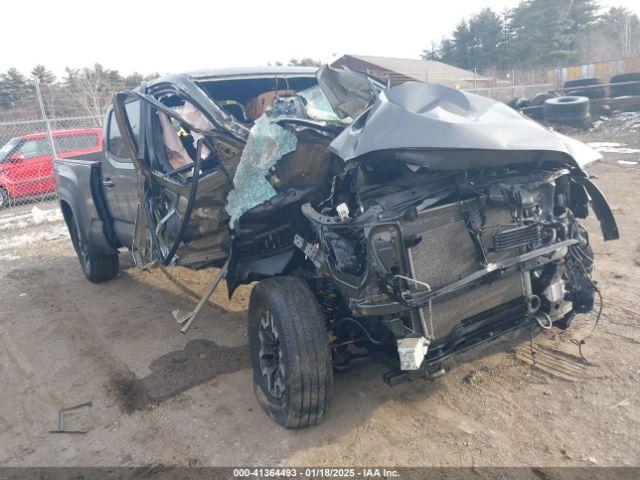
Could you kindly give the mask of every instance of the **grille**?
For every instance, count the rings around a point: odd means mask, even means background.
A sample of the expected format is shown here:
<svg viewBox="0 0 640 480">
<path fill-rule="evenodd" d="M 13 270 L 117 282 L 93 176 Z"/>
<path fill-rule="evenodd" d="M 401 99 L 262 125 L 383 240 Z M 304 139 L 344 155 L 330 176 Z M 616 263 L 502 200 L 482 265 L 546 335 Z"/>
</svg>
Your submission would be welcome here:
<svg viewBox="0 0 640 480">
<path fill-rule="evenodd" d="M 433 290 L 471 274 L 479 269 L 475 249 L 458 204 L 451 204 L 422 212 L 414 222 L 403 222 L 401 226 L 405 235 L 413 234 L 422 236 L 422 241 L 408 250 L 413 278 L 428 283 Z M 431 315 L 435 339 L 442 339 L 461 321 L 524 295 L 520 273 L 516 272 L 499 278 L 490 284 L 481 284 L 449 296 L 438 298 L 432 302 Z M 511 214 L 506 208 L 485 208 L 486 220 L 481 241 L 484 246 L 489 261 L 497 261 L 516 254 L 516 250 L 512 248 L 496 252 L 489 250 L 495 235 L 509 227 L 511 220 Z M 427 306 L 420 312 L 429 324 L 429 312 Z M 474 205 L 462 205 L 471 209 Z"/>
</svg>

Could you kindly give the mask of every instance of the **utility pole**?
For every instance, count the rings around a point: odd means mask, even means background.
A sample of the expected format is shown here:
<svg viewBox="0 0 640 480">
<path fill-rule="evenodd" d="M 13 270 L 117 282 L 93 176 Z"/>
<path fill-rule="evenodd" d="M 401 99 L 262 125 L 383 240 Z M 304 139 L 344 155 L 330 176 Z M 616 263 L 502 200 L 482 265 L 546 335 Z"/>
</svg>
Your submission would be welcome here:
<svg viewBox="0 0 640 480">
<path fill-rule="evenodd" d="M 41 92 L 39 79 L 36 77 L 34 77 L 34 81 L 36 93 L 37 96 L 42 117 L 46 127 L 48 137 L 50 142 L 52 154 L 53 158 L 57 158 L 57 156 L 53 138 L 49 121 L 47 117 L 45 108 Z"/>
</svg>

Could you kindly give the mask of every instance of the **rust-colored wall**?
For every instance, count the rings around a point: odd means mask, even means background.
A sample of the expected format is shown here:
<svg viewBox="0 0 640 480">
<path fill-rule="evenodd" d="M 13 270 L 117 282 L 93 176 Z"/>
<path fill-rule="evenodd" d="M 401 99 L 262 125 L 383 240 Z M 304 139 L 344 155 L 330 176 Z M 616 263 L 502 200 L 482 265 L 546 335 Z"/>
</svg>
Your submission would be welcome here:
<svg viewBox="0 0 640 480">
<path fill-rule="evenodd" d="M 349 56 L 343 56 L 331 64 L 332 67 L 345 67 L 356 72 L 366 73 L 386 83 L 388 78 L 392 86 L 400 84 L 409 81 L 413 81 L 414 79 L 405 76 L 396 72 L 391 71 Z"/>
<path fill-rule="evenodd" d="M 581 65 L 555 68 L 547 71 L 547 79 L 548 83 L 553 83 L 560 88 L 565 81 L 590 77 L 600 77 L 606 84 L 612 76 L 621 73 L 640 72 L 640 55 L 619 59 L 613 60 Z"/>
</svg>

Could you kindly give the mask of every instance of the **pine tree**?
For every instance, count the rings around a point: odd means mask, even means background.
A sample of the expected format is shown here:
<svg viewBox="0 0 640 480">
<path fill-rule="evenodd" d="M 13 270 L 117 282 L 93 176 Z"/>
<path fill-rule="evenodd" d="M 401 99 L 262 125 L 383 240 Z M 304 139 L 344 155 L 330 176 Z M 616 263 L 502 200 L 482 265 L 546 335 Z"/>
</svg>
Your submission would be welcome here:
<svg viewBox="0 0 640 480">
<path fill-rule="evenodd" d="M 515 65 L 553 65 L 559 63 L 565 63 L 576 54 L 571 50 L 571 37 L 569 33 L 570 20 L 567 15 L 572 4 L 563 0 L 524 0 L 512 12 L 511 21 L 514 34 L 513 44 L 515 56 L 514 61 Z"/>
<path fill-rule="evenodd" d="M 5 73 L 0 75 L 0 108 L 5 109 L 15 108 L 23 100 L 30 90 L 30 87 L 24 75 L 15 68 L 11 68 Z"/>
<path fill-rule="evenodd" d="M 56 78 L 54 74 L 45 67 L 44 65 L 38 64 L 31 71 L 31 75 L 37 79 L 41 85 L 49 85 L 55 82 Z"/>
<path fill-rule="evenodd" d="M 471 63 L 469 67 L 484 69 L 498 66 L 500 59 L 500 48 L 501 36 L 503 28 L 501 18 L 489 8 L 485 8 L 478 14 L 471 17 L 469 21 L 469 31 L 472 39 L 473 45 L 471 53 Z"/>
</svg>

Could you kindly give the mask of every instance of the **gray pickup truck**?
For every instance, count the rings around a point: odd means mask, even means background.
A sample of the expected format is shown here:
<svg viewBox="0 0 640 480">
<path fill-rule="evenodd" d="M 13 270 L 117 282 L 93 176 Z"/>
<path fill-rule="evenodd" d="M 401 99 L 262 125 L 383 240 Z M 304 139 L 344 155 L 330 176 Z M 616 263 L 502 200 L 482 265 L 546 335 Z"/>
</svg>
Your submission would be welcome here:
<svg viewBox="0 0 640 480">
<path fill-rule="evenodd" d="M 599 291 L 592 277 L 594 258 L 587 231 L 578 222 L 594 211 L 606 241 L 620 236 L 610 207 L 582 168 L 600 155 L 579 142 L 549 130 L 499 102 L 439 85 L 411 82 L 388 88 L 363 75 L 324 66 L 319 69 L 285 68 L 210 71 L 164 77 L 130 91 L 118 92 L 104 122 L 104 153 L 53 162 L 61 207 L 84 273 L 94 283 L 117 276 L 119 248 L 129 248 L 137 266 L 180 265 L 195 269 L 214 266 L 224 272 L 230 296 L 239 285 L 255 282 L 247 315 L 255 394 L 261 406 L 276 421 L 287 428 L 302 428 L 321 421 L 332 393 L 333 373 L 375 358 L 390 364 L 384 380 L 390 384 L 418 378 L 436 378 L 454 365 L 478 355 L 488 347 L 529 337 L 542 329 L 570 327 L 577 314 L 593 311 Z"/>
<path fill-rule="evenodd" d="M 136 171 L 124 148 L 123 141 L 113 116 L 112 108 L 109 108 L 105 117 L 103 151 L 76 157 L 54 160 L 54 173 L 60 205 L 84 274 L 90 281 L 98 283 L 114 278 L 118 272 L 118 249 L 131 246 L 138 201 L 138 183 Z M 131 119 L 135 114 L 136 104 L 132 103 L 129 107 L 131 111 Z"/>
</svg>

